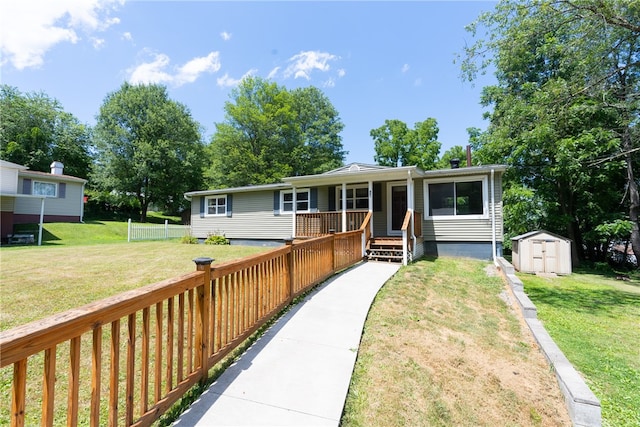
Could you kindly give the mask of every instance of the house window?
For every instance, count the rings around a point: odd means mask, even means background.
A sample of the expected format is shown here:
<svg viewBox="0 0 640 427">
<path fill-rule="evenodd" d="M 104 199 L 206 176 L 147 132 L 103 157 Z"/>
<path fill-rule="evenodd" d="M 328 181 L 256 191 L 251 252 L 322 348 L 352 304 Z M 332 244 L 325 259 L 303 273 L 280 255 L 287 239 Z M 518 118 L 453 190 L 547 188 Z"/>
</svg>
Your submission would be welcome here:
<svg viewBox="0 0 640 427">
<path fill-rule="evenodd" d="M 206 197 L 206 215 L 211 216 L 226 215 L 227 211 L 227 195 L 217 195 L 219 196 Z"/>
<path fill-rule="evenodd" d="M 310 212 L 310 193 L 309 189 L 298 189 L 295 194 L 296 212 Z M 282 213 L 292 213 L 294 205 L 294 195 L 293 190 L 284 190 L 280 192 L 281 200 L 281 205 L 280 203 Z"/>
<path fill-rule="evenodd" d="M 425 201 L 427 205 L 425 209 L 429 217 L 451 217 L 464 216 L 469 218 L 474 217 L 484 217 L 488 216 L 487 182 L 486 178 L 479 180 L 472 180 L 449 182 L 429 183 L 425 188 Z"/>
<path fill-rule="evenodd" d="M 346 192 L 346 210 L 367 210 L 369 207 L 368 186 L 361 186 L 357 187 L 347 187 Z M 342 209 L 342 189 L 339 187 L 336 188 L 338 195 L 339 204 L 338 205 L 339 209 Z"/>
<path fill-rule="evenodd" d="M 35 195 L 45 196 L 52 197 L 57 197 L 57 183 L 44 182 L 34 181 L 33 184 L 33 189 L 32 194 Z"/>
</svg>

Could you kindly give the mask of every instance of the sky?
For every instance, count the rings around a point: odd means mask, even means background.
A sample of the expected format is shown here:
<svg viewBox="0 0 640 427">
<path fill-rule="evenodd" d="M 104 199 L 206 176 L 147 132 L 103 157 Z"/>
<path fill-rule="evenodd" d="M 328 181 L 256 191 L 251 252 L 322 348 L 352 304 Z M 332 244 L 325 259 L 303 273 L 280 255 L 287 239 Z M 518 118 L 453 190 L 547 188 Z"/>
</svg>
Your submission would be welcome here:
<svg viewBox="0 0 640 427">
<path fill-rule="evenodd" d="M 496 2 L 476 1 L 241 1 L 9 0 L 0 0 L 0 82 L 15 87 L 23 93 L 42 92 L 60 102 L 63 109 L 91 127 L 106 96 L 118 90 L 124 82 L 165 84 L 171 99 L 187 106 L 195 120 L 202 126 L 205 141 L 209 142 L 217 124 L 225 121 L 224 104 L 231 101 L 230 94 L 244 76 L 252 75 L 271 80 L 289 89 L 311 86 L 320 88 L 337 110 L 344 125 L 341 135 L 347 162 L 374 163 L 374 146 L 370 131 L 383 125 L 386 119 L 398 119 L 412 126 L 430 117 L 438 122 L 441 153 L 455 145 L 468 145 L 468 127 L 486 128 L 480 97 L 482 87 L 496 83 L 493 75 L 480 76 L 473 84 L 462 80 L 459 61 L 454 60 L 474 38 L 465 28 L 483 12 L 492 10 Z"/>
</svg>

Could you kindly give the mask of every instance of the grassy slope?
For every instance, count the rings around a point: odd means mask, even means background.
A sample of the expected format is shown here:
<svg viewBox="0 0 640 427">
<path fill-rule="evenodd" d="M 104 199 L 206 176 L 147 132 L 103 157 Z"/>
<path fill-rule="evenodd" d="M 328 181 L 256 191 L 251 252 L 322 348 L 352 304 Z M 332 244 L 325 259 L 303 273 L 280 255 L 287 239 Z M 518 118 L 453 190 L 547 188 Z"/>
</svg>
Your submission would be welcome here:
<svg viewBox="0 0 640 427">
<path fill-rule="evenodd" d="M 519 318 L 499 296 L 505 288 L 500 277 L 487 277 L 485 270 L 487 263 L 462 259 L 440 258 L 435 260 L 422 260 L 402 269 L 384 287 L 376 298 L 368 317 L 342 420 L 343 426 L 365 426 L 374 425 L 397 426 L 503 425 L 569 425 L 569 419 L 554 376 Z"/>
<path fill-rule="evenodd" d="M 548 331 L 567 357 L 584 376 L 591 389 L 601 401 L 604 426 L 640 426 L 640 283 L 636 281 L 622 281 L 600 275 L 575 273 L 569 276 L 550 279 L 527 275 L 520 275 L 527 293 L 538 308 L 538 315 Z"/>
</svg>

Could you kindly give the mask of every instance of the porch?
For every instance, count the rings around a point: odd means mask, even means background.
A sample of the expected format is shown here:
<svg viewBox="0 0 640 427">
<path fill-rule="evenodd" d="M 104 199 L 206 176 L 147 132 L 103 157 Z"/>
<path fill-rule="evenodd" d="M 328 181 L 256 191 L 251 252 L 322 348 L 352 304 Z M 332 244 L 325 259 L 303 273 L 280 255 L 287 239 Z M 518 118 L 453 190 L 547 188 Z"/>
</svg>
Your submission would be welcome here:
<svg viewBox="0 0 640 427">
<path fill-rule="evenodd" d="M 406 210 L 399 232 L 395 235 L 375 235 L 373 224 L 374 215 L 387 215 L 383 212 L 377 213 L 370 211 L 351 210 L 347 211 L 303 213 L 295 213 L 295 230 L 294 235 L 296 239 L 305 239 L 323 236 L 335 233 L 359 230 L 363 231 L 363 252 L 368 260 L 399 262 L 405 264 L 421 255 L 422 235 L 422 213 L 411 210 Z"/>
</svg>

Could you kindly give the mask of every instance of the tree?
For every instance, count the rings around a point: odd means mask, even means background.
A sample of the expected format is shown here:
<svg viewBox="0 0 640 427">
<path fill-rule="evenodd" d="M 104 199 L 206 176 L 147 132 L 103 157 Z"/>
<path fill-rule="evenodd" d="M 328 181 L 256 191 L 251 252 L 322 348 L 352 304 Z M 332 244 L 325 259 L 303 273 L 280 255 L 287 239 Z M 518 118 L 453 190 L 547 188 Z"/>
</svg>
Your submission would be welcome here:
<svg viewBox="0 0 640 427">
<path fill-rule="evenodd" d="M 374 159 L 381 166 L 405 166 L 410 165 L 417 166 L 425 170 L 434 169 L 441 143 L 437 141 L 438 129 L 436 120 L 430 117 L 424 121 L 415 123 L 414 129 L 409 129 L 406 123 L 396 119 L 388 120 L 381 127 L 371 130 L 370 134 L 374 141 L 375 154 Z"/>
<path fill-rule="evenodd" d="M 80 123 L 72 114 L 65 112 L 59 102 L 43 93 L 22 93 L 16 88 L 5 85 L 0 85 L 0 157 L 5 160 L 26 166 L 35 171 L 49 172 L 52 161 L 60 161 L 65 165 L 64 174 L 87 178 L 89 174 L 91 159 L 89 154 L 91 147 L 91 131 L 89 127 Z"/>
<path fill-rule="evenodd" d="M 461 146 L 457 145 L 452 147 L 444 153 L 436 163 L 436 169 L 445 169 L 451 167 L 451 161 L 454 159 L 458 159 L 460 162 L 460 167 L 464 167 L 467 165 L 466 160 L 466 150 Z"/>
<path fill-rule="evenodd" d="M 153 205 L 175 212 L 184 206 L 183 192 L 201 188 L 204 162 L 203 145 L 198 123 L 193 120 L 187 107 L 169 99 L 166 87 L 159 85 L 133 85 L 125 82 L 119 90 L 107 95 L 100 109 L 95 132 L 98 154 L 92 177 L 101 190 L 117 194 L 124 198 L 134 195 L 139 204 L 142 222 L 146 221 L 147 210 Z"/>
<path fill-rule="evenodd" d="M 343 163 L 345 154 L 339 134 L 344 127 L 337 112 L 328 99 L 320 90 L 314 87 L 301 88 L 290 91 L 272 82 L 256 77 L 247 77 L 231 92 L 231 100 L 225 104 L 225 121 L 216 125 L 216 132 L 213 136 L 208 150 L 212 166 L 206 173 L 208 185 L 217 188 L 273 183 L 284 177 L 320 173 L 339 166 Z"/>
<path fill-rule="evenodd" d="M 634 169 L 637 164 L 637 134 L 640 64 L 637 60 L 640 53 L 640 3 L 619 1 L 599 2 L 588 0 L 540 0 L 536 1 L 501 1 L 493 12 L 482 15 L 470 29 L 475 30 L 479 23 L 489 30 L 486 38 L 467 48 L 463 69 L 469 78 L 491 62 L 495 66 L 498 85 L 483 89 L 482 104 L 493 106 L 488 131 L 474 142 L 475 155 L 483 162 L 505 162 L 511 166 L 506 173 L 506 187 L 515 194 L 535 196 L 541 212 L 542 226 L 570 237 L 575 243 L 575 253 L 581 258 L 598 259 L 597 242 L 590 239 L 596 226 L 613 221 L 622 209 L 626 209 L 633 225 L 631 240 L 634 252 L 640 255 L 640 232 L 637 225 L 640 203 Z"/>
</svg>

